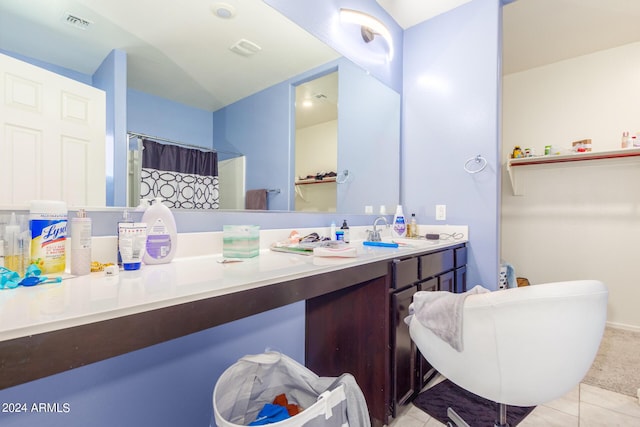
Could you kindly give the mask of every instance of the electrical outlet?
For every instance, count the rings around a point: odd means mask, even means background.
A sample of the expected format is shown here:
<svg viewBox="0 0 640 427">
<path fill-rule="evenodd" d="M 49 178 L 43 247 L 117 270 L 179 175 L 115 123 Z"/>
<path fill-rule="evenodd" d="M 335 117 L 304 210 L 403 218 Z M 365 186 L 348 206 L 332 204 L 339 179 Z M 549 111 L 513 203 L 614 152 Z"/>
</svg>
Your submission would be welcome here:
<svg viewBox="0 0 640 427">
<path fill-rule="evenodd" d="M 436 205 L 436 210 L 435 219 L 438 220 L 446 220 L 446 205 Z"/>
</svg>

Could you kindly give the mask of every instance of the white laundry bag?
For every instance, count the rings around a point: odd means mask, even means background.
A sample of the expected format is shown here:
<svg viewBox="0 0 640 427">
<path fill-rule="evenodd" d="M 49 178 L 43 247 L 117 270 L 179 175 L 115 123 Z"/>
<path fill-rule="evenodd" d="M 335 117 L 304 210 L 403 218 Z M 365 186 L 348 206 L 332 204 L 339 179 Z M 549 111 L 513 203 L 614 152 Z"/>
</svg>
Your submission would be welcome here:
<svg viewBox="0 0 640 427">
<path fill-rule="evenodd" d="M 302 365 L 283 354 L 275 352 L 266 352 L 261 354 L 244 356 L 226 370 L 217 381 L 213 393 L 214 420 L 217 427 L 232 427 L 245 426 L 253 422 L 265 404 L 272 403 L 275 397 L 281 394 L 285 394 L 289 402 L 296 404 L 303 409 L 299 414 L 284 420 L 269 424 L 274 427 L 314 427 L 319 426 L 342 427 L 370 427 L 370 421 L 365 399 L 353 376 L 346 374 L 336 378 L 320 377 Z"/>
</svg>

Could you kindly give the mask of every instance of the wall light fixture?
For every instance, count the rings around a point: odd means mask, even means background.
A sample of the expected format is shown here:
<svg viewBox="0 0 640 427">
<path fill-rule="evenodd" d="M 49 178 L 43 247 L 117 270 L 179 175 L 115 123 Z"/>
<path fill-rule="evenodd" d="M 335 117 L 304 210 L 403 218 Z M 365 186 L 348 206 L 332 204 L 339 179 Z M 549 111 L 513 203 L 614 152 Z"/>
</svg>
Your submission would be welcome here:
<svg viewBox="0 0 640 427">
<path fill-rule="evenodd" d="M 387 45 L 387 60 L 392 60 L 394 53 L 393 42 L 391 34 L 385 24 L 373 16 L 357 10 L 342 8 L 340 10 L 340 16 L 341 22 L 346 23 L 356 24 L 361 26 L 361 34 L 363 39 L 367 44 L 374 40 L 375 36 L 381 36 L 385 41 Z"/>
</svg>

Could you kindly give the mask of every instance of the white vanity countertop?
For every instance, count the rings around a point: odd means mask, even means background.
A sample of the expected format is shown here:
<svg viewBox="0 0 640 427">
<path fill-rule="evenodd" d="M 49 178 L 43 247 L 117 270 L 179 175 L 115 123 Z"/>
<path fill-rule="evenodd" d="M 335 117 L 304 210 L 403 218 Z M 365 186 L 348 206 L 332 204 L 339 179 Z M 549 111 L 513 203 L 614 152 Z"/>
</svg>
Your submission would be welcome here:
<svg viewBox="0 0 640 427">
<path fill-rule="evenodd" d="M 118 275 L 108 277 L 102 272 L 66 279 L 61 284 L 51 284 L 0 290 L 0 341 L 8 340 L 101 321 L 180 304 L 248 290 L 272 284 L 412 254 L 441 249 L 467 242 L 466 226 L 464 237 L 458 240 L 422 241 L 411 247 L 388 248 L 363 246 L 361 241 L 351 243 L 358 251 L 357 258 L 325 258 L 275 252 L 262 248 L 259 256 L 242 262 L 221 264 L 222 254 L 217 254 L 176 258 L 170 264 L 154 265 L 143 265 L 139 271 L 120 271 Z"/>
</svg>

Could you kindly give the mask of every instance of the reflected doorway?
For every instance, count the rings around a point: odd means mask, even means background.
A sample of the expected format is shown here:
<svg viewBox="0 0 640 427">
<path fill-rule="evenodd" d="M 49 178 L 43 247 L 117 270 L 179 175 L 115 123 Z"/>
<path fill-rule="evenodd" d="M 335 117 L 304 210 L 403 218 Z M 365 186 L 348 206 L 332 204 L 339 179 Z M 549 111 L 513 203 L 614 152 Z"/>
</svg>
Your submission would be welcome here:
<svg viewBox="0 0 640 427">
<path fill-rule="evenodd" d="M 295 118 L 295 207 L 295 211 L 324 212 L 335 212 L 337 203 L 337 188 L 336 178 L 338 162 L 338 71 L 328 74 L 296 86 Z"/>
</svg>

